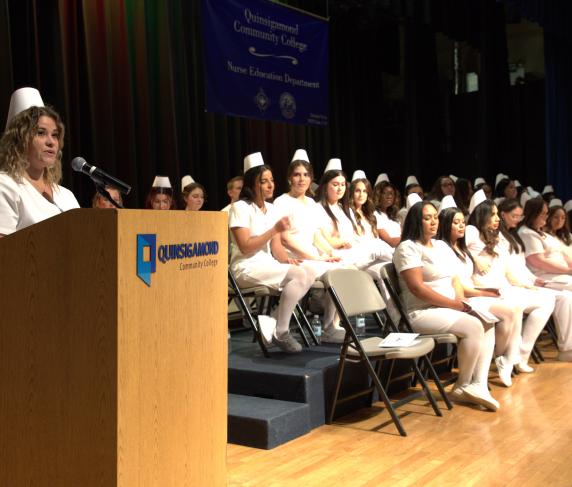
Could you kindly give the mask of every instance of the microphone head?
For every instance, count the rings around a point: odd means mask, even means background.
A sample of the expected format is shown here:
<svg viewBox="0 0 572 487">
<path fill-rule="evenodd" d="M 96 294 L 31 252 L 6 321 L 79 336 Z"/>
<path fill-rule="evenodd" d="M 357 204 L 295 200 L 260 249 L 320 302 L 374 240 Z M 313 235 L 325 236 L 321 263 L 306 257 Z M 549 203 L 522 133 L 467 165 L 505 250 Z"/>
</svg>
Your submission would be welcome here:
<svg viewBox="0 0 572 487">
<path fill-rule="evenodd" d="M 86 164 L 86 160 L 84 158 L 80 157 L 76 157 L 71 161 L 71 165 L 72 169 L 78 172 L 81 172 L 82 168 Z"/>
</svg>

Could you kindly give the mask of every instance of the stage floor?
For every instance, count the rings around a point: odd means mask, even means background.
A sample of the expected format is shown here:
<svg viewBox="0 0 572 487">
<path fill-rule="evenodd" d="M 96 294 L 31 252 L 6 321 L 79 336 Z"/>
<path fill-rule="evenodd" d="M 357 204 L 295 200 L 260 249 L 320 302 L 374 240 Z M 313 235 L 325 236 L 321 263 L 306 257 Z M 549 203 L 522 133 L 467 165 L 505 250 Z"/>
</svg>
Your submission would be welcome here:
<svg viewBox="0 0 572 487">
<path fill-rule="evenodd" d="M 501 402 L 501 409 L 495 413 L 485 412 L 476 408 L 458 405 L 450 412 L 443 408 L 444 417 L 435 417 L 425 401 L 418 401 L 398 409 L 409 436 L 401 438 L 385 412 L 376 404 L 345 416 L 332 425 L 320 426 L 304 436 L 268 451 L 230 444 L 226 447 L 229 485 L 238 487 L 319 486 L 331 485 L 340 486 L 428 485 L 435 486 L 572 486 L 572 364 L 556 362 L 554 346 L 544 342 L 541 347 L 546 359 L 533 374 L 520 374 L 509 389 L 500 386 L 495 373 L 490 374 L 491 393 Z"/>
</svg>

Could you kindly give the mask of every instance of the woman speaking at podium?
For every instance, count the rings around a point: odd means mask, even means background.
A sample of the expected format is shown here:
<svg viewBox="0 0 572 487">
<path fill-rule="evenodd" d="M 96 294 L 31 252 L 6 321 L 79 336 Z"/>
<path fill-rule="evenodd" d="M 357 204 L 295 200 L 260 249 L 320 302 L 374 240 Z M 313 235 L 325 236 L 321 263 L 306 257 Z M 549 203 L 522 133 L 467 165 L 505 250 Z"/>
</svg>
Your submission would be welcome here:
<svg viewBox="0 0 572 487">
<path fill-rule="evenodd" d="M 64 127 L 58 114 L 52 109 L 44 106 L 38 90 L 30 88 L 23 88 L 16 91 L 12 96 L 6 129 L 0 140 L 0 236 L 4 236 L 73 208 L 79 208 L 79 204 L 72 192 L 58 184 L 61 179 L 61 160 L 64 136 Z"/>
</svg>

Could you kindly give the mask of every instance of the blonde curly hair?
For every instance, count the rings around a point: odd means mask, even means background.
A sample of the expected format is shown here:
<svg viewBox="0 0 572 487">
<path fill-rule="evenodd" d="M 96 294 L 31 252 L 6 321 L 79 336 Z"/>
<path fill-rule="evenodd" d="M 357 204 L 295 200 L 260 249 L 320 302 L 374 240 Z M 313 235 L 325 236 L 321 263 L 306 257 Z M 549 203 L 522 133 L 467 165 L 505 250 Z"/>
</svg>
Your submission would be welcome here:
<svg viewBox="0 0 572 487">
<path fill-rule="evenodd" d="M 4 171 L 17 182 L 21 182 L 29 165 L 27 158 L 28 149 L 37 131 L 40 117 L 45 116 L 54 120 L 57 126 L 59 146 L 55 164 L 44 171 L 44 181 L 51 186 L 59 184 L 62 178 L 61 162 L 65 128 L 58 113 L 52 107 L 30 107 L 17 115 L 11 120 L 0 140 L 0 171 Z"/>
</svg>

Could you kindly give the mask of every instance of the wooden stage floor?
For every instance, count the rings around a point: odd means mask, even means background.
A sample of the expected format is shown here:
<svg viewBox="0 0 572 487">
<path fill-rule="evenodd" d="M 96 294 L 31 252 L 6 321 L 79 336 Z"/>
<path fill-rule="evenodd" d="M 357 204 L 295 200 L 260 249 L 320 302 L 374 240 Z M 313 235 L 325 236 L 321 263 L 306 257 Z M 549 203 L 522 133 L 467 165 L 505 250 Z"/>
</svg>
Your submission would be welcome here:
<svg viewBox="0 0 572 487">
<path fill-rule="evenodd" d="M 228 444 L 227 449 L 228 485 L 233 487 L 330 486 L 468 486 L 572 486 L 572 363 L 556 362 L 554 347 L 541 348 L 547 361 L 535 367 L 535 374 L 519 374 L 508 389 L 501 386 L 495 373 L 491 371 L 490 380 L 493 395 L 501 404 L 501 409 L 495 413 L 457 404 L 450 412 L 443 406 L 444 417 L 436 417 L 426 402 L 419 401 L 398 409 L 408 436 L 400 438 L 393 424 L 388 423 L 389 415 L 378 407 L 361 410 L 330 425 L 323 426 L 302 437 L 269 451 Z"/>
</svg>

